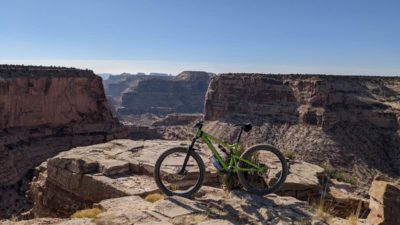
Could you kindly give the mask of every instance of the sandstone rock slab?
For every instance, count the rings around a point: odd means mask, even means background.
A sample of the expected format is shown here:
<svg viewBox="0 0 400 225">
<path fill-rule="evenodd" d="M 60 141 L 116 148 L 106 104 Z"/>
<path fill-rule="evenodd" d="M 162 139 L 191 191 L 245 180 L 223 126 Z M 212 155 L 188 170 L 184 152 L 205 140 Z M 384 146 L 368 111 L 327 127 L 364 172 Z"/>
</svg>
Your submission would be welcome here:
<svg viewBox="0 0 400 225">
<path fill-rule="evenodd" d="M 372 183 L 369 193 L 370 197 L 370 207 L 371 211 L 367 218 L 369 222 L 375 225 L 379 224 L 392 225 L 398 224 L 400 220 L 400 184 L 387 179 L 383 177 L 377 176 Z"/>
</svg>

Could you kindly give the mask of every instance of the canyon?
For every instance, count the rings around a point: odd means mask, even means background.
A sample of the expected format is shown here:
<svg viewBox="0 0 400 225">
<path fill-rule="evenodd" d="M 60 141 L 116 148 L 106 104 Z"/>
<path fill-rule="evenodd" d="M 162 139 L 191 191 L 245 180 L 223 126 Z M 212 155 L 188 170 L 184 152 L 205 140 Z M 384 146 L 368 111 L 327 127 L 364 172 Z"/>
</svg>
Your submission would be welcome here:
<svg viewBox="0 0 400 225">
<path fill-rule="evenodd" d="M 33 175 L 33 168 L 47 159 L 61 152 L 76 146 L 89 145 L 123 137 L 126 135 L 125 130 L 113 116 L 107 105 L 103 88 L 101 78 L 95 75 L 92 71 L 53 67 L 38 67 L 3 65 L 0 68 L 0 187 L 1 191 L 0 198 L 0 217 L 10 216 L 26 210 L 29 206 L 24 196 L 28 183 Z"/>
<path fill-rule="evenodd" d="M 204 96 L 207 90 L 209 81 L 214 74 L 205 72 L 195 71 L 184 71 L 176 76 L 156 75 L 158 74 L 148 75 L 128 75 L 124 74 L 117 76 L 112 76 L 104 81 L 107 96 L 117 115 L 124 120 L 129 120 L 129 116 L 147 113 L 164 116 L 171 113 L 202 113 L 204 106 Z"/>
<path fill-rule="evenodd" d="M 32 67 L 4 65 L 0 67 L 0 120 L 1 136 L 0 157 L 1 218 L 16 215 L 26 219 L 12 224 L 250 224 L 346 224 L 346 218 L 360 205 L 360 224 L 396 224 L 389 218 L 398 218 L 400 187 L 397 179 L 400 174 L 400 77 L 255 74 L 214 74 L 203 72 L 186 71 L 176 76 L 160 75 L 130 75 L 112 76 L 103 81 L 91 71 L 57 67 Z M 242 135 L 242 143 L 245 148 L 258 143 L 269 143 L 283 151 L 290 162 L 291 173 L 280 191 L 264 197 L 253 195 L 240 190 L 226 191 L 221 188 L 221 179 L 209 160 L 210 154 L 202 142 L 196 146 L 207 167 L 205 185 L 197 195 L 190 199 L 164 196 L 157 202 L 145 201 L 147 196 L 159 193 L 152 178 L 155 161 L 164 150 L 174 146 L 186 146 L 193 134 L 193 123 L 205 118 L 204 130 L 226 141 L 233 142 L 238 131 L 234 123 L 251 122 L 254 129 Z M 307 200 L 322 196 L 335 207 L 330 223 L 317 216 L 317 212 Z M 69 219 L 76 210 L 95 208 L 102 211 L 93 218 Z M 0 224 L 10 224 L 8 219 Z"/>
</svg>

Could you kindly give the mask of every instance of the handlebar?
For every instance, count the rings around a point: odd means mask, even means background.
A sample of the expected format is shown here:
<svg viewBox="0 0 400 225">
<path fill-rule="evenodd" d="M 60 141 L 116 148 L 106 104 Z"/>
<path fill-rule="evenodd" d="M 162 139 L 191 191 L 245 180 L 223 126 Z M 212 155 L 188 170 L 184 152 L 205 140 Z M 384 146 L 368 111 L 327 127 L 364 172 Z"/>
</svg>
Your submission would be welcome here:
<svg viewBox="0 0 400 225">
<path fill-rule="evenodd" d="M 204 121 L 201 120 L 199 121 L 195 124 L 193 128 L 195 128 L 202 129 Z"/>
</svg>

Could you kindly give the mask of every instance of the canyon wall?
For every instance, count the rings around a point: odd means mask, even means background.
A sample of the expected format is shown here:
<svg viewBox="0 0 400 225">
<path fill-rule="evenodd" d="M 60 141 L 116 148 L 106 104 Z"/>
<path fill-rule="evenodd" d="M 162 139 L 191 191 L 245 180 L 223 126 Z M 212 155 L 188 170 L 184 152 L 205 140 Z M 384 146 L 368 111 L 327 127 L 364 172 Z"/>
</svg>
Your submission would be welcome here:
<svg viewBox="0 0 400 225">
<path fill-rule="evenodd" d="M 136 75 L 112 77 L 105 81 L 106 91 L 108 98 L 115 109 L 117 115 L 123 118 L 130 115 L 137 115 L 146 113 L 150 113 L 162 116 L 172 113 L 199 113 L 203 112 L 204 104 L 204 98 L 210 78 L 214 75 L 206 72 L 185 71 L 176 76 L 144 75 Z"/>
<path fill-rule="evenodd" d="M 209 122 L 206 128 L 211 132 L 233 141 L 237 130 L 231 127 L 229 123 L 242 122 L 252 122 L 255 126 L 251 132 L 244 135 L 244 141 L 248 144 L 267 142 L 277 146 L 286 152 L 293 152 L 299 158 L 316 163 L 330 165 L 336 168 L 341 168 L 360 178 L 361 182 L 370 181 L 377 170 L 393 175 L 400 175 L 400 77 L 340 76 L 309 75 L 223 74 L 212 78 L 206 97 L 205 108 L 205 119 L 213 122 Z"/>
<path fill-rule="evenodd" d="M 14 215 L 27 207 L 24 196 L 26 185 L 32 175 L 30 171 L 37 165 L 60 152 L 76 146 L 87 145 L 103 142 L 119 137 L 124 137 L 125 131 L 119 123 L 113 116 L 107 105 L 101 79 L 91 71 L 65 68 L 47 67 L 36 67 L 1 65 L 0 70 L 0 186 L 1 190 L 0 199 L 0 217 Z"/>
<path fill-rule="evenodd" d="M 140 73 L 136 74 L 123 73 L 119 75 L 110 75 L 108 79 L 103 80 L 104 87 L 107 99 L 111 107 L 116 115 L 119 108 L 121 108 L 122 96 L 126 93 L 136 88 L 141 81 L 149 79 L 162 79 L 169 80 L 173 79 L 173 76 L 169 76 L 164 74 L 156 74 L 152 73 L 148 75 Z"/>
</svg>

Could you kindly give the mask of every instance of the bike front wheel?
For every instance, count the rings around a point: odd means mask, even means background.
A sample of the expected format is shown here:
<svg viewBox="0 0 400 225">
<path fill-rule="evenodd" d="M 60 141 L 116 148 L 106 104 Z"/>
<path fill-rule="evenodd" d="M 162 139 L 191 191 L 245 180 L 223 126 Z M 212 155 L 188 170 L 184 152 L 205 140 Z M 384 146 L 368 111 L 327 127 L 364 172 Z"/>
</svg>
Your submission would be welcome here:
<svg viewBox="0 0 400 225">
<path fill-rule="evenodd" d="M 238 172 L 238 177 L 240 182 L 244 188 L 248 191 L 259 195 L 263 195 L 275 192 L 280 188 L 286 179 L 288 172 L 288 168 L 286 160 L 283 154 L 277 149 L 272 146 L 268 145 L 257 145 L 250 148 L 244 152 L 240 157 L 246 161 L 240 160 L 238 164 L 239 168 L 244 168 Z M 253 165 L 255 165 L 264 169 L 261 171 L 257 171 L 251 170 L 255 167 Z M 246 162 L 250 162 L 252 165 Z M 246 172 L 245 169 L 249 169 Z"/>
<path fill-rule="evenodd" d="M 176 195 L 184 197 L 188 197 L 198 191 L 202 185 L 204 178 L 205 172 L 205 168 L 203 160 L 201 158 L 194 150 L 189 153 L 188 152 L 187 148 L 180 147 L 176 147 L 168 150 L 161 155 L 157 161 L 155 166 L 154 175 L 155 180 L 158 187 L 162 192 L 169 196 Z M 189 157 L 187 164 L 184 170 L 182 172 L 182 168 L 188 153 Z"/>
</svg>

